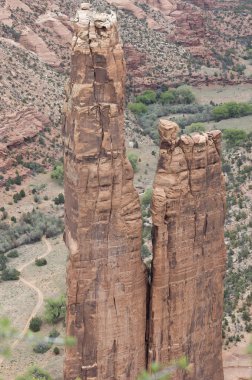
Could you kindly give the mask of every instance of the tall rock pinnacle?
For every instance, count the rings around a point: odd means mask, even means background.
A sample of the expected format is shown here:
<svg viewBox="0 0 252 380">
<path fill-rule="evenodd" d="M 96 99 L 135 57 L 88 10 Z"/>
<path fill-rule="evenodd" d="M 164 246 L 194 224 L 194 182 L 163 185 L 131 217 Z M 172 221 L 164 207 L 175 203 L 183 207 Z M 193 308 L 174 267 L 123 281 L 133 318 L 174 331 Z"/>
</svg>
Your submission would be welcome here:
<svg viewBox="0 0 252 380">
<path fill-rule="evenodd" d="M 74 335 L 78 341 L 75 347 L 66 349 L 64 376 L 65 380 L 85 379 L 114 380 L 136 379 L 139 371 L 145 367 L 146 357 L 145 337 L 146 323 L 146 277 L 140 254 L 142 221 L 139 197 L 133 186 L 133 170 L 125 155 L 124 130 L 124 92 L 125 70 L 122 47 L 118 35 L 116 18 L 114 14 L 98 14 L 89 10 L 89 4 L 82 4 L 75 21 L 75 32 L 72 47 L 71 77 L 66 89 L 67 99 L 65 106 L 64 145 L 65 187 L 65 239 L 69 252 L 67 271 L 67 335 Z"/>
<path fill-rule="evenodd" d="M 153 189 L 152 211 L 153 227 L 153 260 L 151 294 L 149 338 L 149 363 L 155 361 L 166 363 L 185 355 L 194 366 L 191 375 L 181 373 L 176 375 L 176 380 L 223 380 L 222 356 L 222 340 L 223 280 L 225 269 L 224 223 L 225 207 L 225 186 L 221 169 L 220 146 L 221 132 L 213 131 L 207 134 L 177 137 L 178 126 L 168 120 L 160 119 L 159 129 L 161 144 L 159 161 Z"/>
<path fill-rule="evenodd" d="M 223 301 L 223 280 L 225 269 L 224 225 L 225 205 L 225 187 L 221 169 L 220 146 L 221 133 L 215 130 L 207 134 L 177 137 L 179 127 L 169 120 L 160 119 L 159 131 L 161 143 L 158 167 L 154 183 L 152 205 L 153 233 L 153 248 L 152 281 L 150 287 L 150 299 L 147 304 L 147 277 L 140 257 L 142 224 L 139 197 L 133 185 L 133 170 L 126 157 L 124 137 L 124 94 L 125 68 L 122 48 L 118 35 L 116 18 L 114 14 L 98 14 L 89 10 L 89 4 L 83 2 L 77 14 L 72 49 L 71 77 L 66 87 L 65 120 L 63 129 L 64 141 L 65 188 L 65 241 L 69 251 L 67 271 L 67 335 L 76 336 L 77 343 L 74 347 L 66 349 L 64 380 L 136 380 L 140 371 L 154 361 L 166 364 L 185 355 L 193 365 L 191 374 L 177 372 L 175 380 L 223 380 L 221 352 L 222 344 L 221 330 Z"/>
</svg>

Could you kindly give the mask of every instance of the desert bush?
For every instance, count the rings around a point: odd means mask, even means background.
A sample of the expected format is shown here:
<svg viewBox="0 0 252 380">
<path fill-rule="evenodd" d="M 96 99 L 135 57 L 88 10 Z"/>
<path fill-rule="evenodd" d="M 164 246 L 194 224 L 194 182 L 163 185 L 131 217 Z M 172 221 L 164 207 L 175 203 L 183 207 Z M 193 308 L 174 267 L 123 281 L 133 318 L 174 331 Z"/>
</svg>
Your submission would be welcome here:
<svg viewBox="0 0 252 380">
<path fill-rule="evenodd" d="M 40 331 L 42 324 L 42 319 L 38 317 L 33 317 L 35 318 L 32 318 L 29 325 L 29 329 L 34 332 L 36 332 Z"/>
<path fill-rule="evenodd" d="M 60 351 L 58 347 L 56 347 L 58 346 L 54 347 L 53 352 L 55 355 L 59 355 L 60 353 Z"/>
<path fill-rule="evenodd" d="M 8 215 L 8 213 L 3 207 L 2 210 L 0 210 L 2 212 L 1 219 L 2 221 L 7 219 Z"/>
<path fill-rule="evenodd" d="M 151 201 L 152 197 L 153 190 L 150 187 L 148 190 L 147 188 L 141 198 L 141 205 L 145 207 L 146 209 L 146 207 L 150 206 Z"/>
<path fill-rule="evenodd" d="M 128 158 L 130 162 L 134 172 L 135 174 L 138 170 L 138 157 L 137 155 L 133 153 L 129 153 L 128 156 Z"/>
<path fill-rule="evenodd" d="M 133 113 L 140 114 L 147 112 L 147 106 L 144 104 L 140 102 L 136 103 L 129 103 L 128 106 L 129 110 L 133 112 Z"/>
<path fill-rule="evenodd" d="M 10 281 L 19 280 L 20 272 L 14 268 L 7 268 L 2 271 L 2 275 L 1 277 L 3 281 Z"/>
<path fill-rule="evenodd" d="M 60 165 L 55 165 L 51 174 L 51 178 L 55 180 L 60 184 L 63 184 L 64 176 L 64 171 L 63 164 L 58 164 Z"/>
<path fill-rule="evenodd" d="M 37 343 L 33 348 L 33 351 L 36 353 L 43 354 L 47 352 L 51 347 L 51 344 L 46 342 L 41 342 Z"/>
<path fill-rule="evenodd" d="M 8 258 L 15 258 L 19 257 L 19 254 L 17 250 L 14 250 L 10 251 L 7 255 Z"/>
<path fill-rule="evenodd" d="M 2 27 L 4 32 L 7 36 L 8 37 L 15 40 L 15 41 L 19 41 L 19 40 L 21 33 L 14 28 L 14 27 L 3 24 L 3 26 Z"/>
<path fill-rule="evenodd" d="M 151 90 L 148 90 L 144 92 L 136 97 L 136 102 L 139 103 L 143 103 L 147 105 L 150 104 L 155 103 L 157 99 L 157 95 L 155 91 Z"/>
<path fill-rule="evenodd" d="M 249 322 L 251 321 L 251 317 L 249 311 L 248 310 L 244 310 L 242 314 L 242 318 L 244 321 Z"/>
<path fill-rule="evenodd" d="M 16 193 L 13 195 L 13 199 L 14 203 L 17 203 L 20 199 L 21 201 L 21 198 L 19 194 L 20 193 Z"/>
<path fill-rule="evenodd" d="M 54 216 L 48 215 L 38 211 L 34 211 L 23 214 L 20 220 L 14 225 L 9 225 L 5 223 L 0 223 L 0 254 L 8 251 L 24 244 L 28 244 L 32 243 L 41 239 L 43 235 L 50 237 L 56 236 L 62 232 L 64 227 L 62 220 Z"/>
<path fill-rule="evenodd" d="M 23 162 L 23 166 L 30 169 L 34 174 L 43 173 L 44 173 L 44 167 L 40 164 L 36 162 Z"/>
<path fill-rule="evenodd" d="M 25 374 L 17 377 L 16 380 L 52 380 L 51 376 L 48 373 L 36 366 L 29 368 L 28 370 Z"/>
<path fill-rule="evenodd" d="M 239 146 L 247 139 L 247 135 L 245 131 L 238 129 L 233 129 L 229 128 L 231 129 L 225 129 L 223 132 L 223 137 L 226 142 L 228 147 L 230 148 L 232 147 Z"/>
<path fill-rule="evenodd" d="M 24 189 L 21 189 L 20 193 L 19 193 L 22 199 L 23 198 L 26 196 Z"/>
<path fill-rule="evenodd" d="M 194 102 L 195 102 L 195 97 L 190 88 L 186 86 L 181 86 L 177 88 L 175 93 L 176 95 L 176 103 L 179 104 L 190 104 Z"/>
<path fill-rule="evenodd" d="M 50 298 L 45 301 L 45 319 L 48 323 L 53 324 L 54 324 L 63 319 L 64 319 L 66 310 L 66 304 L 65 297 L 61 296 L 57 298 Z"/>
<path fill-rule="evenodd" d="M 37 258 L 35 261 L 35 265 L 41 267 L 39 266 L 43 266 L 47 265 L 47 260 L 44 258 Z"/>
<path fill-rule="evenodd" d="M 213 112 L 212 110 L 214 120 L 219 121 L 224 119 L 240 117 L 252 114 L 252 104 L 248 103 L 244 103 L 228 102 L 214 107 Z"/>
<path fill-rule="evenodd" d="M 205 132 L 205 127 L 203 123 L 197 122 L 199 123 L 193 123 L 186 128 L 186 132 L 188 133 L 192 133 L 196 132 L 200 133 L 201 132 Z"/>
<path fill-rule="evenodd" d="M 142 258 L 146 258 L 151 256 L 151 253 L 147 245 L 145 244 L 143 244 L 141 250 L 141 254 Z"/>
<path fill-rule="evenodd" d="M 64 203 L 65 201 L 64 196 L 61 192 L 59 195 L 58 193 L 58 196 L 54 198 L 54 201 L 55 205 L 65 204 Z"/>
<path fill-rule="evenodd" d="M 51 330 L 49 334 L 49 338 L 53 338 L 53 339 L 58 337 L 60 334 L 55 328 Z"/>
<path fill-rule="evenodd" d="M 164 92 L 160 95 L 160 99 L 162 104 L 175 104 L 176 100 L 175 90 L 173 89 L 169 90 L 168 90 Z"/>
<path fill-rule="evenodd" d="M 1 254 L 0 257 L 0 271 L 2 271 L 6 269 L 7 257 L 6 259 L 5 255 Z"/>
<path fill-rule="evenodd" d="M 162 104 L 190 104 L 194 102 L 195 102 L 195 97 L 190 88 L 186 86 L 181 86 L 176 89 L 170 89 L 164 92 L 160 95 L 160 99 Z"/>
<path fill-rule="evenodd" d="M 41 203 L 41 198 L 38 194 L 34 194 L 34 197 L 33 198 L 35 203 Z"/>
</svg>

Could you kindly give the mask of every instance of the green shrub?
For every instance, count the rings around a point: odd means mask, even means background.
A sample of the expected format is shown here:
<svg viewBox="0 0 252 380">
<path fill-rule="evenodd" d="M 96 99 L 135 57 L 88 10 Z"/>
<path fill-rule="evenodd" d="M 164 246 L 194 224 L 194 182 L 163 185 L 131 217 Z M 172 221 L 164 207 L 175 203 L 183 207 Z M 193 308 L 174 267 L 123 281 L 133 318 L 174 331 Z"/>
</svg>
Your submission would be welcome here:
<svg viewBox="0 0 252 380">
<path fill-rule="evenodd" d="M 137 155 L 133 153 L 129 153 L 128 156 L 128 158 L 130 162 L 134 172 L 135 174 L 138 170 L 138 157 Z"/>
<path fill-rule="evenodd" d="M 41 203 L 41 199 L 39 195 L 38 194 L 34 194 L 34 197 L 33 198 L 35 203 Z"/>
<path fill-rule="evenodd" d="M 14 203 L 16 203 L 23 198 L 21 197 L 20 193 L 16 193 L 13 195 L 13 199 Z"/>
<path fill-rule="evenodd" d="M 242 319 L 247 322 L 250 322 L 251 321 L 251 317 L 249 312 L 246 310 L 244 310 L 242 314 Z"/>
<path fill-rule="evenodd" d="M 15 258 L 19 257 L 19 254 L 17 250 L 14 250 L 10 251 L 7 255 L 8 258 Z"/>
<path fill-rule="evenodd" d="M 239 146 L 247 139 L 247 135 L 245 131 L 238 129 L 225 129 L 223 132 L 223 137 L 224 139 L 227 143 L 228 147 L 232 147 Z"/>
<path fill-rule="evenodd" d="M 139 114 L 146 113 L 147 111 L 147 106 L 144 104 L 140 102 L 138 103 L 129 103 L 128 106 L 129 110 L 133 112 L 134 113 Z"/>
<path fill-rule="evenodd" d="M 51 344 L 49 343 L 44 342 L 40 342 L 38 343 L 33 347 L 33 351 L 36 353 L 43 354 L 47 352 L 51 347 Z"/>
<path fill-rule="evenodd" d="M 169 90 L 168 90 L 164 92 L 160 95 L 160 99 L 162 104 L 175 104 L 176 102 L 176 91 L 173 89 Z"/>
<path fill-rule="evenodd" d="M 32 318 L 29 325 L 29 329 L 34 332 L 36 332 L 40 331 L 42 324 L 42 319 L 38 317 L 33 317 L 35 318 Z"/>
<path fill-rule="evenodd" d="M 17 220 L 15 216 L 12 216 L 11 219 L 12 222 L 15 223 L 17 222 Z"/>
<path fill-rule="evenodd" d="M 7 258 L 2 254 L 0 256 L 0 271 L 2 271 L 6 269 Z"/>
<path fill-rule="evenodd" d="M 51 178 L 55 180 L 60 184 L 63 184 L 64 176 L 64 169 L 62 164 L 60 164 L 55 166 L 54 167 L 54 168 L 51 174 Z"/>
<path fill-rule="evenodd" d="M 10 281 L 19 280 L 20 272 L 14 268 L 13 269 L 7 268 L 8 269 L 4 269 L 2 273 L 2 277 L 1 277 L 3 281 Z"/>
<path fill-rule="evenodd" d="M 192 123 L 190 126 L 186 127 L 186 132 L 188 133 L 192 133 L 196 132 L 200 133 L 201 132 L 205 132 L 205 127 L 203 123 L 197 122 L 199 123 Z"/>
<path fill-rule="evenodd" d="M 164 92 L 160 95 L 160 99 L 162 104 L 190 104 L 194 102 L 195 102 L 195 97 L 190 88 L 186 86 L 181 86 L 176 89 L 170 89 Z"/>
<path fill-rule="evenodd" d="M 47 260 L 44 258 L 37 258 L 35 261 L 35 265 L 41 267 L 39 266 L 43 266 L 47 265 Z"/>
<path fill-rule="evenodd" d="M 40 240 L 44 234 L 48 237 L 52 237 L 62 233 L 64 226 L 63 221 L 57 217 L 45 214 L 39 211 L 34 210 L 31 212 L 25 213 L 15 225 L 10 225 L 6 223 L 0 223 L 0 254 L 11 250 L 24 244 L 29 244 Z"/>
<path fill-rule="evenodd" d="M 190 104 L 194 102 L 195 102 L 195 97 L 190 88 L 186 86 L 181 86 L 177 88 L 175 93 L 176 95 L 176 103 L 181 104 Z"/>
<path fill-rule="evenodd" d="M 26 195 L 24 190 L 22 189 L 19 194 L 20 194 L 21 198 L 24 198 Z"/>
<path fill-rule="evenodd" d="M 64 204 L 65 201 L 64 196 L 61 192 L 57 197 L 54 198 L 54 202 L 56 206 L 57 205 Z"/>
<path fill-rule="evenodd" d="M 45 318 L 47 322 L 51 324 L 55 324 L 56 323 L 62 319 L 64 319 L 66 310 L 66 304 L 65 297 L 61 296 L 57 298 L 50 298 L 45 301 Z"/>
<path fill-rule="evenodd" d="M 21 33 L 22 32 L 17 31 L 14 27 L 3 24 L 3 26 L 2 27 L 4 32 L 7 36 L 8 37 L 14 39 L 15 41 L 19 41 L 19 40 Z"/>
<path fill-rule="evenodd" d="M 44 167 L 40 164 L 36 162 L 23 162 L 23 166 L 30 169 L 35 175 L 36 172 L 36 174 L 40 173 L 44 173 Z"/>
<path fill-rule="evenodd" d="M 142 206 L 146 207 L 150 206 L 151 201 L 152 197 L 153 190 L 150 187 L 148 190 L 147 188 L 141 198 L 141 202 Z"/>
<path fill-rule="evenodd" d="M 16 177 L 14 179 L 14 183 L 17 185 L 21 185 L 22 179 L 20 175 L 16 172 Z"/>
<path fill-rule="evenodd" d="M 60 351 L 58 347 L 54 347 L 53 352 L 55 355 L 59 355 L 60 353 Z"/>
<path fill-rule="evenodd" d="M 143 103 L 147 105 L 150 104 L 155 103 L 157 99 L 157 95 L 156 95 L 155 91 L 151 90 L 148 90 L 144 92 L 136 97 L 136 102 L 139 103 Z"/>
<path fill-rule="evenodd" d="M 252 114 L 252 104 L 246 103 L 245 103 L 228 102 L 221 105 L 215 106 L 212 112 L 212 113 L 215 120 L 218 121 L 229 118 L 234 118 L 244 116 L 251 114 Z"/>
<path fill-rule="evenodd" d="M 17 377 L 16 380 L 52 380 L 51 376 L 48 373 L 36 366 L 35 366 L 33 367 L 32 367 L 23 375 Z"/>
<path fill-rule="evenodd" d="M 60 334 L 55 328 L 51 330 L 49 334 L 49 338 L 57 338 Z"/>
<path fill-rule="evenodd" d="M 141 256 L 144 258 L 150 257 L 151 255 L 151 253 L 147 245 L 145 244 L 143 244 L 141 250 Z"/>
<path fill-rule="evenodd" d="M 0 210 L 2 212 L 1 219 L 2 220 L 3 220 L 7 219 L 8 215 L 8 213 L 3 206 Z"/>
</svg>

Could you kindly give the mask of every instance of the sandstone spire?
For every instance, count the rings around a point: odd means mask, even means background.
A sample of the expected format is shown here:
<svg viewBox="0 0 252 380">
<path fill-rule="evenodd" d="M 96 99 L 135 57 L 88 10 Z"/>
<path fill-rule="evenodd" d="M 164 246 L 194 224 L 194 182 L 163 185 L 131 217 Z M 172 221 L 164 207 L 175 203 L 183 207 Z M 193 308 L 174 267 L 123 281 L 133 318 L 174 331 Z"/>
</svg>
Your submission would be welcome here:
<svg viewBox="0 0 252 380">
<path fill-rule="evenodd" d="M 77 346 L 66 350 L 64 376 L 65 380 L 85 379 L 116 380 L 136 379 L 138 373 L 145 367 L 146 357 L 145 337 L 146 321 L 146 278 L 140 254 L 142 225 L 139 198 L 133 186 L 133 170 L 125 155 L 124 132 L 124 92 L 125 70 L 122 47 L 118 35 L 116 18 L 114 14 L 98 14 L 89 10 L 89 4 L 82 4 L 75 21 L 75 31 L 72 48 L 71 78 L 66 90 L 67 98 L 65 109 L 64 143 L 65 187 L 65 239 L 69 252 L 67 272 L 68 301 L 67 308 L 67 334 L 76 336 Z"/>
<path fill-rule="evenodd" d="M 152 273 L 149 346 L 149 362 L 156 361 L 167 363 L 185 354 L 195 367 L 191 376 L 182 373 L 177 375 L 176 379 L 211 380 L 223 380 L 222 359 L 221 355 L 222 345 L 222 336 L 221 332 L 223 301 L 223 280 L 225 269 L 224 222 L 225 208 L 225 187 L 221 169 L 220 146 L 221 132 L 213 131 L 203 135 L 195 134 L 189 136 L 183 135 L 177 139 L 178 126 L 174 123 L 161 118 L 159 128 L 161 144 L 159 161 L 153 189 L 152 214 L 153 222 L 153 243 L 154 255 Z"/>
</svg>

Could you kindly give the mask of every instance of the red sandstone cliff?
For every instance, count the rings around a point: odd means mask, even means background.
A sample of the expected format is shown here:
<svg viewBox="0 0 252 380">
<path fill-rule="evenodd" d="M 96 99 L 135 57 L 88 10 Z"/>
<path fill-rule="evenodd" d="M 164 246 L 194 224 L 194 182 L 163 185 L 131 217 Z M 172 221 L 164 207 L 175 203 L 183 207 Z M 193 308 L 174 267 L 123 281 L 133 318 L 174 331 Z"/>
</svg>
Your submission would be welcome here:
<svg viewBox="0 0 252 380">
<path fill-rule="evenodd" d="M 149 362 L 156 361 L 167 363 L 184 355 L 194 364 L 194 369 L 190 376 L 185 374 L 178 374 L 176 379 L 209 380 L 223 380 L 223 373 L 221 352 L 222 346 L 223 279 L 225 270 L 224 220 L 225 210 L 225 189 L 223 176 L 221 170 L 220 145 L 221 132 L 213 131 L 207 134 L 177 137 L 178 127 L 175 123 L 161 119 L 159 129 L 161 144 L 159 161 L 153 189 L 152 211 L 153 225 L 153 259 L 150 315 Z"/>
<path fill-rule="evenodd" d="M 66 116 L 64 130 L 65 198 L 65 224 L 65 240 L 69 250 L 69 259 L 67 269 L 68 302 L 67 309 L 67 335 L 74 335 L 77 339 L 77 346 L 66 350 L 64 378 L 68 380 L 83 379 L 136 379 L 139 371 L 145 367 L 146 354 L 145 341 L 146 317 L 146 277 L 140 255 L 141 241 L 141 212 L 138 194 L 133 186 L 133 171 L 125 154 L 124 131 L 124 92 L 125 70 L 122 47 L 118 35 L 115 15 L 97 14 L 88 10 L 85 4 L 77 14 L 72 50 L 71 79 L 67 87 L 67 101 L 65 109 Z"/>
</svg>

